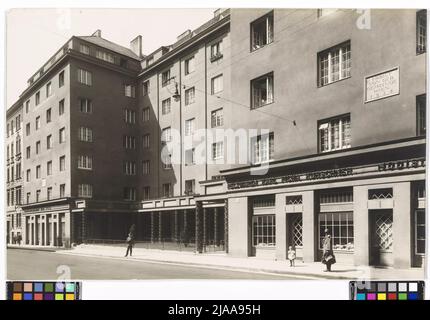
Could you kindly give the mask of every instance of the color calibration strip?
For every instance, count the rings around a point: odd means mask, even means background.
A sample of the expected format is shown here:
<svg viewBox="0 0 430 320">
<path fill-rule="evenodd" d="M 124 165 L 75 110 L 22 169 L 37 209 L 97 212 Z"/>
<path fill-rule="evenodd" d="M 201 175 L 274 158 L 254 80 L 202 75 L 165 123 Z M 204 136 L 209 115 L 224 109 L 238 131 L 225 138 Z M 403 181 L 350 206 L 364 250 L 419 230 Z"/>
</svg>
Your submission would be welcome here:
<svg viewBox="0 0 430 320">
<path fill-rule="evenodd" d="M 424 281 L 350 281 L 350 300 L 365 300 L 369 301 L 384 300 L 424 300 Z"/>
<path fill-rule="evenodd" d="M 50 301 L 81 300 L 80 291 L 81 286 L 80 282 L 7 282 L 7 300 L 18 300 Z"/>
</svg>

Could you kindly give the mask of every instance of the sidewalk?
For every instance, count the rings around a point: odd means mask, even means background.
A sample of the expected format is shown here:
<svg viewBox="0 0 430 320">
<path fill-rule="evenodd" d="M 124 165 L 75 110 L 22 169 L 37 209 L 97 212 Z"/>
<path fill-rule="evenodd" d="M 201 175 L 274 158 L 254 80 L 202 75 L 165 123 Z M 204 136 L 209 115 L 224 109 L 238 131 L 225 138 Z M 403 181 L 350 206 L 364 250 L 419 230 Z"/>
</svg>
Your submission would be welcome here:
<svg viewBox="0 0 430 320">
<path fill-rule="evenodd" d="M 124 258 L 126 247 L 99 245 L 81 245 L 70 250 L 60 250 L 56 252 L 60 254 L 113 258 L 127 260 L 179 264 L 187 265 L 197 267 L 203 267 L 221 269 L 226 269 L 239 271 L 272 273 L 290 275 L 295 275 L 299 278 L 318 279 L 349 279 L 353 280 L 372 279 L 382 279 L 387 280 L 391 279 L 402 280 L 412 279 L 417 280 L 424 279 L 424 270 L 416 268 L 407 269 L 377 268 L 365 266 L 361 267 L 345 265 L 338 263 L 332 266 L 332 272 L 323 272 L 324 266 L 320 262 L 308 263 L 303 263 L 296 260 L 296 267 L 289 267 L 289 261 L 278 261 L 258 259 L 254 257 L 244 258 L 239 258 L 231 257 L 223 252 L 219 253 L 214 253 L 196 254 L 193 252 L 181 252 L 175 251 L 134 248 L 132 257 Z"/>
</svg>

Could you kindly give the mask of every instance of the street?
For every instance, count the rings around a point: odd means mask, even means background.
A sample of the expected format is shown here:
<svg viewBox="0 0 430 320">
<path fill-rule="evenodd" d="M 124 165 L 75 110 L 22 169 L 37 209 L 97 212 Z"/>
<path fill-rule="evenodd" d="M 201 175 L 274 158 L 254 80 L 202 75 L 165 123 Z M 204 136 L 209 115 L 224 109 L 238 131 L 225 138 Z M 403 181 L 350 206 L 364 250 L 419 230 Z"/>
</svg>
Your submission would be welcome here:
<svg viewBox="0 0 430 320">
<path fill-rule="evenodd" d="M 119 280 L 138 279 L 232 279 L 255 280 L 277 280 L 300 279 L 300 277 L 288 276 L 273 274 L 245 272 L 212 268 L 199 267 L 152 262 L 148 262 L 122 258 L 105 258 L 67 255 L 44 251 L 12 249 L 7 249 L 7 278 L 10 280 L 52 280 L 57 279 L 69 266 L 71 279 Z"/>
</svg>

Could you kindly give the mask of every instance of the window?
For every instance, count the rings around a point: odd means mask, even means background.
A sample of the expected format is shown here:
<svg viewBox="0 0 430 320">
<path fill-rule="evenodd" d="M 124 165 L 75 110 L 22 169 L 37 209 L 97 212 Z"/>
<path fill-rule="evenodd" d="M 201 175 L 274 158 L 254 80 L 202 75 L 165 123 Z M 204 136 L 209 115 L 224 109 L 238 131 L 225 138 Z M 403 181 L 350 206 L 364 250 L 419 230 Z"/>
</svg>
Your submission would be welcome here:
<svg viewBox="0 0 430 320">
<path fill-rule="evenodd" d="M 10 175 L 11 181 L 14 181 L 15 177 L 14 172 L 14 168 L 12 165 L 11 170 L 11 177 Z"/>
<path fill-rule="evenodd" d="M 272 12 L 257 20 L 251 24 L 251 51 L 259 49 L 273 42 L 273 12 Z"/>
<path fill-rule="evenodd" d="M 47 190 L 47 200 L 51 200 L 52 196 L 52 187 L 48 187 Z"/>
<path fill-rule="evenodd" d="M 425 250 L 426 228 L 426 221 L 425 210 L 416 210 L 415 213 L 415 253 L 418 255 L 423 255 L 425 254 Z"/>
<path fill-rule="evenodd" d="M 7 123 L 7 137 L 9 137 L 11 133 L 10 132 L 10 125 L 11 124 Z"/>
<path fill-rule="evenodd" d="M 150 120 L 150 110 L 149 108 L 146 108 L 142 109 L 142 118 L 143 122 L 146 122 Z"/>
<path fill-rule="evenodd" d="M 21 115 L 17 115 L 19 116 L 16 116 L 15 120 L 16 124 L 16 129 L 18 132 L 21 128 Z"/>
<path fill-rule="evenodd" d="M 48 97 L 52 95 L 52 85 L 50 81 L 46 86 L 46 97 Z"/>
<path fill-rule="evenodd" d="M 52 161 L 48 161 L 47 164 L 47 175 L 52 175 Z"/>
<path fill-rule="evenodd" d="M 163 169 L 167 170 L 172 169 L 171 154 L 166 154 L 168 155 L 162 155 L 162 157 Z"/>
<path fill-rule="evenodd" d="M 162 185 L 163 198 L 164 197 L 172 197 L 173 194 L 172 185 L 171 183 L 166 183 Z"/>
<path fill-rule="evenodd" d="M 65 76 L 65 71 L 61 71 L 59 74 L 59 87 L 60 87 L 64 86 Z"/>
<path fill-rule="evenodd" d="M 352 203 L 353 201 L 353 193 L 352 189 L 346 190 L 348 189 L 345 189 L 341 190 L 331 190 L 326 192 L 322 192 L 320 195 L 320 204 L 324 204 L 343 203 Z M 371 199 L 370 197 L 369 200 Z"/>
<path fill-rule="evenodd" d="M 136 147 L 136 138 L 133 136 L 124 136 L 123 139 L 123 147 L 127 149 L 135 149 Z"/>
<path fill-rule="evenodd" d="M 152 56 L 150 57 L 148 57 L 146 61 L 146 65 L 147 67 L 153 63 L 154 61 L 154 57 Z"/>
<path fill-rule="evenodd" d="M 142 87 L 142 92 L 143 96 L 148 95 L 150 91 L 150 84 L 149 80 L 147 80 L 143 82 Z"/>
<path fill-rule="evenodd" d="M 40 141 L 37 141 L 36 144 L 36 154 L 39 154 L 40 153 L 40 149 L 41 145 Z"/>
<path fill-rule="evenodd" d="M 52 119 L 51 116 L 51 108 L 50 108 L 46 110 L 46 123 L 50 123 Z"/>
<path fill-rule="evenodd" d="M 59 101 L 59 114 L 60 116 L 64 114 L 65 108 L 64 99 L 63 99 Z"/>
<path fill-rule="evenodd" d="M 223 141 L 220 142 L 216 142 L 212 144 L 212 159 L 214 160 L 218 159 L 222 159 L 224 155 Z"/>
<path fill-rule="evenodd" d="M 32 170 L 28 169 L 26 171 L 26 182 L 30 182 L 31 176 L 31 171 Z"/>
<path fill-rule="evenodd" d="M 187 195 L 191 195 L 195 193 L 195 179 L 190 179 L 192 180 L 185 180 L 185 194 Z"/>
<path fill-rule="evenodd" d="M 11 134 L 15 133 L 14 132 L 14 123 L 12 120 L 10 124 L 11 130 Z"/>
<path fill-rule="evenodd" d="M 124 86 L 124 92 L 125 96 L 133 98 L 135 98 L 135 87 L 134 85 L 126 84 Z"/>
<path fill-rule="evenodd" d="M 35 126 L 36 130 L 40 129 L 40 123 L 41 125 L 40 120 L 40 116 L 37 116 L 35 122 Z"/>
<path fill-rule="evenodd" d="M 253 164 L 263 163 L 274 159 L 274 133 L 272 133 L 261 135 L 251 138 L 251 160 Z"/>
<path fill-rule="evenodd" d="M 172 99 L 168 98 L 162 101 L 162 114 L 165 115 L 171 112 L 171 100 Z"/>
<path fill-rule="evenodd" d="M 85 127 L 80 127 L 79 130 L 79 140 L 85 142 L 92 142 L 93 140 L 93 134 L 92 129 Z"/>
<path fill-rule="evenodd" d="M 14 145 L 15 144 L 11 143 L 11 157 L 15 156 L 14 155 Z"/>
<path fill-rule="evenodd" d="M 276 233 L 275 215 L 254 215 L 252 218 L 252 229 L 253 247 L 276 247 L 276 242 L 275 231 Z"/>
<path fill-rule="evenodd" d="M 224 124 L 223 119 L 223 109 L 221 108 L 211 112 L 211 126 L 212 128 L 221 126 Z"/>
<path fill-rule="evenodd" d="M 185 60 L 185 75 L 187 75 L 195 71 L 195 58 L 194 56 Z"/>
<path fill-rule="evenodd" d="M 59 159 L 59 170 L 61 171 L 65 171 L 65 167 L 66 165 L 65 160 L 65 156 L 61 156 Z"/>
<path fill-rule="evenodd" d="M 90 54 L 90 50 L 89 46 L 88 46 L 84 44 L 80 44 L 80 48 L 79 50 L 81 53 L 89 55 Z"/>
<path fill-rule="evenodd" d="M 317 9 L 317 17 L 320 18 L 324 16 L 328 15 L 338 10 L 339 9 L 333 8 L 319 8 L 321 9 Z"/>
<path fill-rule="evenodd" d="M 149 186 L 145 186 L 144 188 L 143 186 L 143 196 L 142 194 L 143 200 L 149 200 L 150 198 L 150 188 Z"/>
<path fill-rule="evenodd" d="M 353 216 L 353 212 L 335 212 L 333 213 L 319 213 L 319 229 L 320 249 L 322 249 L 322 241 L 324 237 L 324 230 L 328 229 L 332 239 L 333 245 L 333 250 L 337 250 L 354 251 L 354 233 Z"/>
<path fill-rule="evenodd" d="M 88 184 L 79 184 L 78 187 L 78 195 L 79 197 L 88 198 L 92 198 L 93 194 L 93 189 L 92 185 Z"/>
<path fill-rule="evenodd" d="M 194 131 L 195 118 L 193 118 L 185 121 L 185 136 L 189 136 L 193 135 Z"/>
<path fill-rule="evenodd" d="M 145 134 L 143 137 L 143 148 L 150 148 L 150 134 Z"/>
<path fill-rule="evenodd" d="M 52 135 L 48 135 L 47 138 L 46 142 L 47 146 L 47 148 L 48 150 L 52 148 Z"/>
<path fill-rule="evenodd" d="M 90 99 L 84 98 L 80 98 L 79 101 L 79 105 L 80 109 L 79 109 L 81 113 L 92 113 L 92 100 Z"/>
<path fill-rule="evenodd" d="M 40 92 L 37 92 L 35 95 L 35 104 L 36 106 L 40 104 Z"/>
<path fill-rule="evenodd" d="M 326 152 L 343 149 L 350 148 L 351 146 L 351 126 L 350 115 L 346 115 L 340 117 L 329 120 L 321 121 L 319 125 L 320 152 Z"/>
<path fill-rule="evenodd" d="M 41 190 L 36 190 L 36 202 L 39 202 L 40 200 L 40 198 Z"/>
<path fill-rule="evenodd" d="M 41 166 L 39 165 L 37 166 L 36 167 L 36 179 L 40 179 L 41 177 Z"/>
<path fill-rule="evenodd" d="M 107 52 L 99 50 L 97 50 L 96 53 L 96 57 L 99 59 L 106 61 L 110 63 L 114 63 L 114 56 L 111 54 Z"/>
<path fill-rule="evenodd" d="M 136 163 L 131 161 L 125 161 L 124 164 L 124 174 L 127 175 L 136 175 Z"/>
<path fill-rule="evenodd" d="M 79 169 L 92 170 L 92 157 L 90 156 L 85 155 L 82 155 L 78 156 L 78 167 Z"/>
<path fill-rule="evenodd" d="M 19 155 L 21 154 L 21 138 L 18 136 L 16 139 L 16 154 Z"/>
<path fill-rule="evenodd" d="M 319 86 L 323 86 L 346 78 L 350 77 L 351 73 L 351 54 L 350 41 L 346 42 L 326 50 L 319 53 L 318 52 L 319 75 Z"/>
<path fill-rule="evenodd" d="M 426 134 L 426 96 L 425 94 L 423 95 L 417 96 L 416 100 L 417 110 L 417 135 L 420 136 L 425 136 Z"/>
<path fill-rule="evenodd" d="M 17 205 L 21 205 L 22 203 L 21 198 L 22 200 L 22 195 L 21 197 L 22 192 L 21 187 L 17 187 L 19 188 L 16 188 L 16 203 Z M 18 226 L 20 226 L 21 222 L 20 224 L 20 220 L 18 217 L 17 221 L 18 219 Z M 19 214 L 18 214 L 19 216 L 21 215 Z"/>
<path fill-rule="evenodd" d="M 144 160 L 142 163 L 142 171 L 144 175 L 150 174 L 150 160 Z"/>
<path fill-rule="evenodd" d="M 274 86 L 273 81 L 273 72 L 258 78 L 251 81 L 252 100 L 251 105 L 251 109 L 255 109 L 274 102 L 274 95 L 273 90 Z"/>
<path fill-rule="evenodd" d="M 193 87 L 186 90 L 185 91 L 185 105 L 189 105 L 195 102 L 195 88 Z"/>
<path fill-rule="evenodd" d="M 64 143 L 66 139 L 66 135 L 65 128 L 61 128 L 59 131 L 59 143 Z"/>
<path fill-rule="evenodd" d="M 90 86 L 92 85 L 92 73 L 88 71 L 81 69 L 79 69 L 77 70 L 78 74 L 78 82 L 85 85 Z"/>
<path fill-rule="evenodd" d="M 427 21 L 426 23 L 427 10 L 421 10 L 417 12 L 416 21 L 416 28 L 417 54 L 420 54 L 426 52 L 426 29 Z"/>
<path fill-rule="evenodd" d="M 64 198 L 65 196 L 65 184 L 61 184 L 59 188 L 59 190 L 60 198 Z"/>
<path fill-rule="evenodd" d="M 30 159 L 31 155 L 31 148 L 29 145 L 26 149 L 26 159 Z"/>
<path fill-rule="evenodd" d="M 163 87 L 169 84 L 171 79 L 170 74 L 170 69 L 165 71 L 162 74 L 162 87 Z"/>
<path fill-rule="evenodd" d="M 193 147 L 192 149 L 186 150 L 185 153 L 185 165 L 187 166 L 194 165 L 195 163 L 195 150 Z"/>
<path fill-rule="evenodd" d="M 211 79 L 211 94 L 215 94 L 220 92 L 223 91 L 223 75 L 221 74 Z"/>
<path fill-rule="evenodd" d="M 135 201 L 137 197 L 136 196 L 136 188 L 130 187 L 125 187 L 124 190 L 124 200 L 129 201 Z"/>
<path fill-rule="evenodd" d="M 17 163 L 16 166 L 16 176 L 15 176 L 17 180 L 21 179 L 21 163 Z"/>
<path fill-rule="evenodd" d="M 171 128 L 169 127 L 162 129 L 161 137 L 161 141 L 165 143 L 171 141 Z"/>
<path fill-rule="evenodd" d="M 29 136 L 30 134 L 30 123 L 27 123 L 26 126 L 26 136 Z"/>
<path fill-rule="evenodd" d="M 136 120 L 136 112 L 132 110 L 128 109 L 125 109 L 124 111 L 125 119 L 124 119 L 126 123 L 131 124 L 135 124 Z"/>
<path fill-rule="evenodd" d="M 30 201 L 31 195 L 29 191 L 26 195 L 26 202 L 27 204 L 31 202 Z"/>
<path fill-rule="evenodd" d="M 220 41 L 216 43 L 211 45 L 211 54 L 210 61 L 213 62 L 217 60 L 222 58 L 223 57 L 222 48 L 222 41 Z"/>
<path fill-rule="evenodd" d="M 30 104 L 30 100 L 27 100 L 25 106 L 25 110 L 27 114 L 29 111 Z"/>
</svg>

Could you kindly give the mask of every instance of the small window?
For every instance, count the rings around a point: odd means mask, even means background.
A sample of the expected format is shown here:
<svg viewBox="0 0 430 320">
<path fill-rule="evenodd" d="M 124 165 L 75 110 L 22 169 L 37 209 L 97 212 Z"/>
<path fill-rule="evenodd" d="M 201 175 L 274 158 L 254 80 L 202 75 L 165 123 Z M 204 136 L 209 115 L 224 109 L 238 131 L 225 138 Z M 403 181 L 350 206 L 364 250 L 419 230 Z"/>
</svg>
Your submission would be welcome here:
<svg viewBox="0 0 430 320">
<path fill-rule="evenodd" d="M 47 164 L 47 175 L 52 175 L 52 161 L 48 161 Z"/>
<path fill-rule="evenodd" d="M 150 108 L 145 108 L 143 109 L 142 110 L 142 118 L 143 122 L 146 122 L 150 120 Z"/>
<path fill-rule="evenodd" d="M 344 149 L 351 147 L 351 124 L 350 115 L 346 115 L 328 120 L 320 121 L 319 126 L 319 136 L 320 142 L 319 144 L 320 152 L 326 152 Z"/>
<path fill-rule="evenodd" d="M 47 148 L 48 150 L 52 148 L 52 135 L 48 135 L 47 138 L 47 143 L 46 141 L 47 145 Z"/>
<path fill-rule="evenodd" d="M 125 187 L 124 190 L 124 200 L 129 201 L 136 201 L 137 196 L 136 195 L 136 188 L 130 187 Z"/>
<path fill-rule="evenodd" d="M 168 98 L 162 101 L 162 114 L 165 115 L 170 113 L 171 111 L 171 100 L 172 99 Z"/>
<path fill-rule="evenodd" d="M 132 161 L 125 161 L 124 164 L 124 174 L 130 176 L 136 175 L 136 163 Z"/>
<path fill-rule="evenodd" d="M 426 134 L 426 94 L 424 94 L 416 97 L 417 112 L 417 135 L 420 136 L 425 136 Z"/>
<path fill-rule="evenodd" d="M 185 136 L 191 136 L 194 132 L 194 130 L 195 118 L 193 118 L 185 121 Z"/>
<path fill-rule="evenodd" d="M 65 71 L 61 71 L 59 74 L 59 87 L 60 87 L 64 86 L 65 76 Z"/>
<path fill-rule="evenodd" d="M 191 57 L 186 60 L 185 61 L 185 75 L 187 75 L 194 72 L 195 70 L 195 56 Z"/>
<path fill-rule="evenodd" d="M 36 106 L 40 104 L 40 92 L 37 92 L 35 95 L 35 104 Z"/>
<path fill-rule="evenodd" d="M 195 102 L 195 88 L 193 87 L 186 90 L 185 91 L 185 105 L 189 105 Z"/>
<path fill-rule="evenodd" d="M 127 135 L 123 136 L 123 147 L 127 149 L 136 149 L 136 138 L 134 136 L 130 136 Z"/>
<path fill-rule="evenodd" d="M 41 147 L 41 143 L 42 142 L 38 141 L 36 143 L 36 154 L 39 154 L 40 152 Z"/>
<path fill-rule="evenodd" d="M 30 182 L 31 176 L 31 171 L 32 170 L 28 169 L 26 171 L 26 182 Z"/>
<path fill-rule="evenodd" d="M 149 200 L 150 198 L 150 188 L 149 186 L 145 186 L 144 188 L 143 186 L 143 196 L 142 194 L 143 200 Z"/>
<path fill-rule="evenodd" d="M 126 84 L 124 86 L 124 92 L 125 96 L 133 98 L 135 98 L 135 87 L 134 85 Z"/>
<path fill-rule="evenodd" d="M 124 121 L 129 124 L 135 124 L 136 120 L 136 112 L 134 110 L 126 109 L 124 110 L 124 114 L 125 116 Z"/>
<path fill-rule="evenodd" d="M 195 150 L 193 147 L 192 149 L 186 150 L 185 153 L 185 164 L 186 166 L 190 166 L 195 164 Z"/>
<path fill-rule="evenodd" d="M 36 190 L 36 202 L 38 202 L 42 199 L 40 199 L 41 190 Z"/>
<path fill-rule="evenodd" d="M 64 143 L 65 141 L 66 135 L 65 128 L 61 128 L 59 131 L 59 143 Z"/>
<path fill-rule="evenodd" d="M 173 193 L 173 191 L 172 184 L 170 183 L 166 183 L 162 185 L 163 197 L 172 197 Z"/>
<path fill-rule="evenodd" d="M 145 160 L 143 161 L 142 162 L 142 171 L 143 175 L 151 174 L 150 173 L 150 160 Z"/>
<path fill-rule="evenodd" d="M 161 140 L 162 142 L 167 143 L 165 142 L 170 142 L 172 139 L 171 132 L 171 128 L 169 127 L 162 129 Z"/>
<path fill-rule="evenodd" d="M 40 179 L 41 177 L 41 166 L 39 165 L 37 166 L 36 167 L 36 179 Z"/>
<path fill-rule="evenodd" d="M 46 122 L 49 123 L 50 123 L 52 119 L 51 118 L 51 108 L 50 108 L 46 110 Z"/>
<path fill-rule="evenodd" d="M 65 171 L 65 167 L 66 165 L 65 160 L 65 156 L 61 156 L 59 159 L 59 171 Z"/>
<path fill-rule="evenodd" d="M 26 126 L 26 136 L 29 136 L 30 134 L 30 123 L 27 123 Z"/>
<path fill-rule="evenodd" d="M 276 224 L 275 215 L 253 215 L 252 218 L 252 239 L 253 239 L 252 243 L 254 247 L 276 247 L 276 232 L 275 234 Z"/>
<path fill-rule="evenodd" d="M 59 188 L 60 190 L 59 189 L 60 198 L 64 198 L 65 196 L 65 184 L 61 184 Z"/>
<path fill-rule="evenodd" d="M 93 168 L 93 160 L 91 156 L 84 155 L 80 155 L 78 158 L 78 168 L 81 169 L 88 170 L 92 170 Z"/>
<path fill-rule="evenodd" d="M 99 50 L 97 50 L 96 53 L 96 57 L 99 59 L 106 61 L 110 63 L 114 63 L 115 62 L 114 57 L 113 55 L 107 52 Z"/>
<path fill-rule="evenodd" d="M 40 124 L 41 126 L 40 120 L 40 116 L 37 116 L 35 122 L 35 126 L 36 130 L 40 129 Z"/>
<path fill-rule="evenodd" d="M 212 144 L 212 159 L 215 160 L 222 159 L 224 156 L 224 148 L 223 143 L 224 142 L 220 141 Z"/>
<path fill-rule="evenodd" d="M 92 142 L 93 140 L 93 134 L 92 129 L 85 127 L 80 127 L 79 130 L 79 140 L 85 142 Z"/>
<path fill-rule="evenodd" d="M 142 92 L 143 96 L 148 95 L 150 91 L 150 84 L 149 80 L 147 80 L 143 82 L 142 87 Z"/>
<path fill-rule="evenodd" d="M 27 114 L 29 111 L 30 104 L 30 100 L 27 100 L 25 106 L 25 110 Z"/>
<path fill-rule="evenodd" d="M 216 43 L 211 45 L 211 54 L 210 61 L 213 62 L 222 58 L 223 56 L 222 41 L 220 41 Z"/>
<path fill-rule="evenodd" d="M 150 148 L 150 134 L 145 134 L 143 137 L 143 148 Z"/>
<path fill-rule="evenodd" d="M 274 159 L 274 132 L 265 135 L 261 135 L 251 138 L 251 159 L 252 163 L 257 164 L 267 162 Z"/>
<path fill-rule="evenodd" d="M 185 194 L 188 195 L 193 195 L 195 192 L 195 179 L 191 179 L 189 180 L 185 180 Z"/>
<path fill-rule="evenodd" d="M 31 148 L 29 145 L 26 149 L 26 159 L 30 159 L 31 155 Z"/>
<path fill-rule="evenodd" d="M 50 81 L 46 86 L 46 97 L 48 97 L 52 95 L 52 85 Z"/>
<path fill-rule="evenodd" d="M 93 189 L 92 185 L 86 184 L 79 184 L 78 187 L 78 195 L 79 197 L 88 198 L 92 198 L 93 194 Z"/>
<path fill-rule="evenodd" d="M 90 50 L 89 46 L 88 46 L 84 44 L 80 44 L 80 48 L 79 50 L 81 53 L 89 55 L 90 54 Z"/>
<path fill-rule="evenodd" d="M 163 87 L 169 84 L 171 80 L 170 71 L 170 69 L 165 71 L 162 74 L 162 87 Z"/>
<path fill-rule="evenodd" d="M 273 33 L 274 35 L 273 28 L 274 28 L 273 23 L 273 10 L 272 12 L 261 18 L 255 21 L 251 25 L 251 51 L 257 50 L 273 42 L 274 38 Z"/>
<path fill-rule="evenodd" d="M 211 79 L 211 95 L 216 94 L 222 91 L 223 91 L 223 75 L 221 74 Z"/>
<path fill-rule="evenodd" d="M 90 99 L 84 98 L 80 98 L 79 101 L 80 112 L 83 113 L 92 113 L 92 100 Z"/>
<path fill-rule="evenodd" d="M 211 127 L 213 128 L 223 126 L 224 122 L 223 121 L 223 109 L 221 108 L 211 112 Z"/>
<path fill-rule="evenodd" d="M 318 76 L 319 81 L 318 85 L 323 86 L 344 79 L 351 77 L 351 48 L 350 41 L 346 42 L 318 53 L 318 63 L 319 67 Z"/>
<path fill-rule="evenodd" d="M 59 114 L 60 116 L 64 114 L 65 110 L 65 103 L 64 99 L 63 99 L 59 101 Z"/>
<path fill-rule="evenodd" d="M 90 86 L 92 85 L 92 73 L 88 71 L 81 69 L 79 69 L 77 70 L 78 74 L 78 82 L 85 85 Z"/>
<path fill-rule="evenodd" d="M 273 72 L 258 78 L 251 81 L 252 98 L 251 105 L 251 109 L 255 109 L 274 102 L 274 94 L 273 90 L 274 86 L 273 81 Z"/>
<path fill-rule="evenodd" d="M 172 169 L 172 167 L 171 154 L 164 154 L 166 155 L 162 155 L 162 157 L 163 169 L 168 170 Z"/>
<path fill-rule="evenodd" d="M 417 54 L 420 54 L 426 52 L 426 38 L 427 14 L 426 10 L 421 10 L 417 12 L 416 21 L 416 30 Z"/>
</svg>

